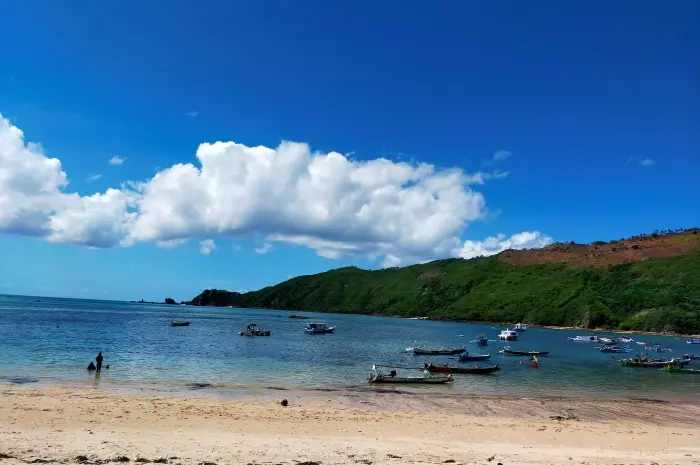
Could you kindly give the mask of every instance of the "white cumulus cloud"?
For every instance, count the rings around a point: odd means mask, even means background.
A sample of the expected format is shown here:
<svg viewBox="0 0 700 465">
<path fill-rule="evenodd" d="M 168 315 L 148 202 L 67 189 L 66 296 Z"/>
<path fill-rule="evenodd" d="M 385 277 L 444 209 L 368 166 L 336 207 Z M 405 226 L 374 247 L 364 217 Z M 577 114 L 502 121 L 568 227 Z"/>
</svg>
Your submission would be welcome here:
<svg viewBox="0 0 700 465">
<path fill-rule="evenodd" d="M 326 258 L 368 257 L 389 266 L 451 256 L 467 248 L 459 238 L 469 223 L 483 217 L 487 212 L 483 195 L 469 187 L 505 177 L 507 172 L 469 174 L 459 169 L 439 169 L 432 165 L 395 162 L 382 158 L 366 161 L 354 161 L 339 153 L 313 153 L 305 143 L 282 142 L 277 148 L 250 147 L 232 142 L 202 143 L 196 151 L 197 163 L 177 164 L 159 171 L 150 179 L 135 182 L 127 181 L 119 188 L 87 196 L 66 192 L 68 179 L 58 159 L 45 156 L 40 145 L 25 142 L 21 131 L 0 115 L 0 232 L 39 236 L 56 243 L 72 243 L 98 247 L 129 246 L 137 242 L 154 242 L 161 247 L 176 247 L 189 238 L 230 236 L 240 239 L 263 236 L 265 245 L 258 249 L 269 253 L 277 242 L 310 248 Z M 200 241 L 201 253 L 211 253 L 216 247 L 212 238 Z"/>
<path fill-rule="evenodd" d="M 514 249 L 519 250 L 545 247 L 553 242 L 552 238 L 537 231 L 517 233 L 507 238 L 504 234 L 499 234 L 494 237 L 489 237 L 481 241 L 475 241 L 469 240 L 465 241 L 461 247 L 455 251 L 454 255 L 467 259 L 483 256 L 487 256 L 494 255 L 509 249 Z"/>
<path fill-rule="evenodd" d="M 112 165 L 121 165 L 124 163 L 125 159 L 125 158 L 117 156 L 113 156 L 109 161 L 109 164 Z"/>
<path fill-rule="evenodd" d="M 254 249 L 255 252 L 259 254 L 266 254 L 271 251 L 274 250 L 274 246 L 271 243 L 267 242 L 260 247 Z"/>
<path fill-rule="evenodd" d="M 187 241 L 187 239 L 172 239 L 168 240 L 160 240 L 156 241 L 156 245 L 159 247 L 166 248 L 175 248 L 185 244 Z"/>
<path fill-rule="evenodd" d="M 206 239 L 200 242 L 200 253 L 207 255 L 216 250 L 216 246 L 214 240 L 210 239 Z"/>
</svg>

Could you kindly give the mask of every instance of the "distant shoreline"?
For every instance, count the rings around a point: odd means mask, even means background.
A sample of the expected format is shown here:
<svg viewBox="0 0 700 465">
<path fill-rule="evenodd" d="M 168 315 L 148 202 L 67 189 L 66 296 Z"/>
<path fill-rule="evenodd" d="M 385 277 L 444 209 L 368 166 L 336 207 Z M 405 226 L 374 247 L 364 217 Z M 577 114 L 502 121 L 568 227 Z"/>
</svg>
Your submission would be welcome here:
<svg viewBox="0 0 700 465">
<path fill-rule="evenodd" d="M 580 331 L 586 333 L 605 333 L 673 337 L 678 337 L 684 339 L 691 339 L 700 337 L 700 334 L 685 334 L 669 332 L 670 333 L 644 331 L 607 329 L 600 328 L 590 329 L 572 326 L 560 326 L 531 324 L 521 323 L 527 328 L 536 328 L 558 330 Z M 395 318 L 419 321 L 429 321 L 451 323 L 462 323 L 480 325 L 488 325 L 504 327 L 512 327 L 518 323 L 508 322 L 478 321 L 473 321 L 454 319 L 445 319 L 426 317 L 410 316 L 389 315 L 358 313 L 320 312 L 320 314 L 341 315 L 348 315 L 367 316 L 385 318 Z M 311 311 L 295 309 L 296 310 L 271 308 L 249 307 L 223 306 L 208 306 L 192 305 L 186 302 L 183 306 L 202 308 L 236 308 L 252 310 L 270 311 L 280 311 L 294 313 L 319 313 Z"/>
</svg>

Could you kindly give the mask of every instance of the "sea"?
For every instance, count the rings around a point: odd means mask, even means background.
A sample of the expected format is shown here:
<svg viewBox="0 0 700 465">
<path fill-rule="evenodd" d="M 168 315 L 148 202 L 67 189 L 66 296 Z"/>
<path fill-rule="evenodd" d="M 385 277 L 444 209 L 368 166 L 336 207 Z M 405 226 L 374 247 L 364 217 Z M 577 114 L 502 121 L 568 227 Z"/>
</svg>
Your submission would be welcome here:
<svg viewBox="0 0 700 465">
<path fill-rule="evenodd" d="M 373 365 L 394 365 L 399 373 L 418 375 L 425 361 L 462 365 L 455 356 L 418 356 L 405 352 L 410 347 L 465 347 L 470 353 L 491 353 L 490 363 L 468 363 L 484 365 L 499 363 L 501 371 L 490 375 L 456 375 L 454 384 L 434 386 L 400 386 L 400 390 L 478 395 L 617 397 L 642 398 L 683 398 L 700 394 L 700 376 L 667 373 L 659 370 L 622 367 L 615 359 L 624 356 L 599 353 L 592 344 L 568 342 L 567 338 L 589 332 L 530 328 L 520 334 L 520 340 L 507 344 L 520 350 L 550 350 L 549 357 L 540 357 L 537 369 L 517 357 L 498 354 L 504 343 L 494 342 L 482 349 L 469 342 L 482 333 L 494 341 L 502 328 L 486 324 L 474 324 L 326 313 L 322 314 L 272 310 L 200 307 L 57 298 L 0 295 L 0 383 L 63 384 L 178 392 L 202 389 L 222 393 L 258 392 L 268 389 L 329 390 L 372 390 L 366 379 Z M 700 346 L 687 344 L 683 338 L 633 335 L 634 340 L 659 343 L 672 351 L 654 356 L 672 357 L 687 353 L 700 353 Z M 336 326 L 335 334 L 309 335 L 303 329 L 310 320 Z M 271 337 L 246 337 L 238 335 L 250 322 L 271 329 Z M 86 369 L 101 350 L 106 368 L 99 375 Z M 171 327 L 172 320 L 190 320 L 190 327 Z M 306 316 L 309 320 L 291 319 L 292 314 Z M 692 361 L 690 367 L 700 368 L 700 361 Z M 635 353 L 644 348 L 632 343 Z M 600 334 L 615 337 L 614 333 Z"/>
</svg>

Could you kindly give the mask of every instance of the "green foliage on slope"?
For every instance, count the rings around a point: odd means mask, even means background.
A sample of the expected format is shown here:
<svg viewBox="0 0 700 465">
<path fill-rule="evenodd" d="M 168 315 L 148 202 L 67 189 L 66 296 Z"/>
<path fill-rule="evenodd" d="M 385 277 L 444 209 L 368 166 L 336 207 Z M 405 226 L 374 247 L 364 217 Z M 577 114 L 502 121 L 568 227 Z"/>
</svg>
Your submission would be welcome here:
<svg viewBox="0 0 700 465">
<path fill-rule="evenodd" d="M 497 257 L 479 258 L 470 260 L 450 259 L 402 268 L 368 271 L 352 267 L 339 269 L 315 275 L 298 277 L 271 287 L 243 294 L 214 290 L 205 291 L 193 300 L 192 304 L 350 313 L 429 317 L 435 319 L 499 322 L 525 322 L 531 324 L 653 331 L 674 331 L 680 333 L 700 334 L 700 249 L 684 255 L 601 268 L 571 266 L 564 263 L 549 263 L 530 265 L 512 265 L 501 262 Z"/>
</svg>

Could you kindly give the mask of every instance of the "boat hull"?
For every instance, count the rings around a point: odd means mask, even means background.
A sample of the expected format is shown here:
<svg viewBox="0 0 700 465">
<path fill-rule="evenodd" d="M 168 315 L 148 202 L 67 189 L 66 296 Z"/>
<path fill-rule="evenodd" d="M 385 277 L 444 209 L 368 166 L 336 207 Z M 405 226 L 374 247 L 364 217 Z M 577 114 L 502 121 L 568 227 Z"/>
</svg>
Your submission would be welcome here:
<svg viewBox="0 0 700 465">
<path fill-rule="evenodd" d="M 663 369 L 668 372 L 673 373 L 694 374 L 700 374 L 700 370 L 696 369 L 687 369 L 687 368 L 671 366 L 669 365 L 670 366 L 665 366 Z"/>
<path fill-rule="evenodd" d="M 500 351 L 503 355 L 518 356 L 545 356 L 549 355 L 550 351 L 519 351 L 505 350 L 505 349 Z"/>
<path fill-rule="evenodd" d="M 466 352 L 466 349 L 462 348 L 458 349 L 440 350 L 433 350 L 427 349 L 413 348 L 411 352 L 415 355 L 457 355 Z"/>
<path fill-rule="evenodd" d="M 173 327 L 180 327 L 189 326 L 190 324 L 190 322 L 179 322 L 175 321 L 171 323 L 172 328 Z"/>
<path fill-rule="evenodd" d="M 331 328 L 321 329 L 305 329 L 306 334 L 330 334 L 334 332 L 335 327 L 329 327 Z"/>
<path fill-rule="evenodd" d="M 636 360 L 631 360 L 628 359 L 624 360 L 620 360 L 622 366 L 641 368 L 664 368 L 668 366 L 672 367 L 677 366 L 681 366 L 686 365 L 690 363 L 690 359 L 680 360 L 658 361 L 650 361 L 644 362 Z"/>
<path fill-rule="evenodd" d="M 486 367 L 480 367 L 476 366 L 472 367 L 461 367 L 439 366 L 429 365 L 425 368 L 431 372 L 441 373 L 460 374 L 487 374 L 495 372 L 500 370 L 499 364 L 497 365 Z"/>
<path fill-rule="evenodd" d="M 453 381 L 453 377 L 451 375 L 430 377 L 394 377 L 382 375 L 372 376 L 367 380 L 371 384 L 445 384 Z"/>
</svg>

